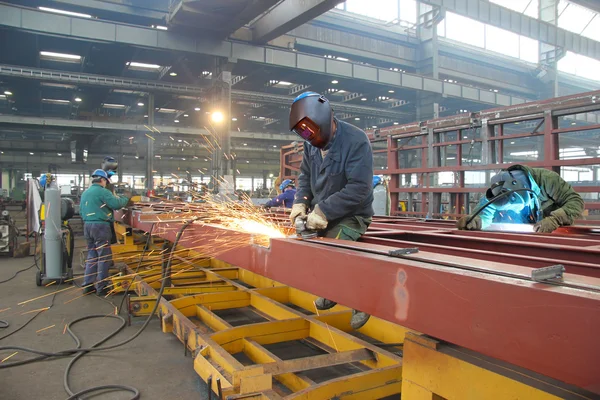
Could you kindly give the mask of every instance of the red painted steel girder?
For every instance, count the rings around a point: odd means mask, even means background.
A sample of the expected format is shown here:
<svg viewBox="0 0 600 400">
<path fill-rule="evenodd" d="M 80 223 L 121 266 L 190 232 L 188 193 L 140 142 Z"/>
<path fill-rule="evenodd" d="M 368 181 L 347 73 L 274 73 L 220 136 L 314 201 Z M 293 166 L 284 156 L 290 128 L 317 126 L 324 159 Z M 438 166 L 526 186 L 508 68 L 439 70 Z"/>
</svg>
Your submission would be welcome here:
<svg viewBox="0 0 600 400">
<path fill-rule="evenodd" d="M 272 239 L 270 248 L 247 245 L 217 255 L 218 259 L 305 291 L 319 295 L 390 321 L 446 341 L 600 394 L 600 343 L 597 338 L 600 327 L 600 292 L 531 282 L 527 280 L 503 276 L 496 273 L 531 272 L 529 268 L 426 253 L 418 254 L 425 262 L 372 254 L 360 249 L 385 252 L 395 248 L 362 243 L 341 243 L 354 246 L 354 250 L 329 247 L 328 242 L 341 242 L 322 239 L 320 243 L 288 239 Z M 181 239 L 181 245 L 190 248 L 217 235 L 238 239 L 250 236 L 213 226 L 196 224 L 190 226 Z M 435 265 L 440 260 L 468 263 L 497 272 L 486 273 Z M 158 235 L 173 242 L 181 222 L 159 223 L 168 229 L 155 229 Z M 565 274 L 565 280 L 600 288 L 600 279 Z M 141 222 L 134 216 L 130 221 L 135 228 L 149 230 L 152 224 Z"/>
</svg>

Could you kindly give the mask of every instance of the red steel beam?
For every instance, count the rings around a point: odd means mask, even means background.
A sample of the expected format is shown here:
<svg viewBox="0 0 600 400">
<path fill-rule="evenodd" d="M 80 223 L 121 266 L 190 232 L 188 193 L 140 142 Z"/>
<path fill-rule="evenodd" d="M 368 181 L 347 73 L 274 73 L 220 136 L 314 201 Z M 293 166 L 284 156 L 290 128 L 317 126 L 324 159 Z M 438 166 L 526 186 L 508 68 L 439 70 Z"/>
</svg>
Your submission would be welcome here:
<svg viewBox="0 0 600 400">
<path fill-rule="evenodd" d="M 355 250 L 328 247 L 340 241 L 321 239 L 319 243 L 290 239 L 272 239 L 269 248 L 247 245 L 218 254 L 218 259 L 291 286 L 332 300 L 437 338 L 525 368 L 596 393 L 600 395 L 600 342 L 596 339 L 600 328 L 600 292 L 532 282 L 527 280 L 436 265 L 437 261 L 473 264 L 473 260 L 429 253 L 419 253 L 420 261 L 373 254 L 361 250 L 385 252 L 395 248 L 362 243 L 349 243 Z M 212 226 L 195 224 L 190 226 L 181 239 L 181 246 L 195 247 L 202 238 L 230 235 L 238 240 L 245 235 Z M 479 267 L 493 271 L 530 273 L 531 269 L 499 263 L 476 261 Z M 600 287 L 600 279 L 565 274 L 565 281 Z M 180 223 L 170 223 L 168 229 L 154 230 L 164 238 L 173 242 Z M 134 227 L 149 230 L 150 224 L 131 218 Z"/>
</svg>

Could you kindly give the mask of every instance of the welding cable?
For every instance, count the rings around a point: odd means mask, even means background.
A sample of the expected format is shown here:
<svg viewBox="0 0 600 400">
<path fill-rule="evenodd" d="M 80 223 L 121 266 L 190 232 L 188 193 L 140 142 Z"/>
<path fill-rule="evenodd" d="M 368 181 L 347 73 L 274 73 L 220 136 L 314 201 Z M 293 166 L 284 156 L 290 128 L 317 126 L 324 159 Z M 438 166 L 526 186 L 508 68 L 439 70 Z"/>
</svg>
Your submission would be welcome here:
<svg viewBox="0 0 600 400">
<path fill-rule="evenodd" d="M 8 282 L 12 280 L 17 277 L 17 275 L 30 269 L 36 266 L 35 262 L 34 264 L 28 267 L 15 272 L 13 276 L 7 279 L 0 281 L 0 284 Z"/>
<path fill-rule="evenodd" d="M 135 339 L 146 329 L 155 313 L 158 309 L 160 302 L 157 301 L 146 319 L 140 329 L 129 338 L 120 342 L 102 347 L 97 347 L 111 338 L 124 329 L 126 323 L 123 317 L 116 315 L 109 315 L 97 314 L 85 316 L 72 321 L 66 326 L 66 330 L 76 343 L 76 348 L 64 350 L 56 352 L 50 352 L 18 346 L 0 346 L 0 351 L 7 350 L 12 350 L 35 354 L 39 356 L 27 360 L 17 361 L 0 365 L 0 369 L 8 368 L 48 359 L 67 357 L 76 354 L 66 368 L 63 381 L 63 385 L 69 396 L 67 400 L 73 400 L 82 395 L 98 391 L 112 391 L 119 390 L 132 392 L 134 396 L 129 399 L 134 400 L 139 399 L 140 395 L 139 391 L 135 388 L 123 385 L 104 385 L 88 388 L 76 393 L 73 393 L 68 383 L 68 379 L 70 371 L 74 363 L 84 355 L 91 352 L 109 350 L 117 348 L 129 343 Z M 107 318 L 120 319 L 121 324 L 117 329 L 90 347 L 86 348 L 81 348 L 81 342 L 77 336 L 72 330 L 72 326 L 82 321 L 97 318 Z M 156 298 L 161 298 L 164 292 L 167 280 L 166 273 L 171 270 L 171 266 L 175 249 L 179 242 L 185 230 L 194 222 L 199 218 L 195 217 L 184 223 L 178 232 L 170 252 L 168 261 L 164 267 L 162 274 L 162 283 Z"/>
<path fill-rule="evenodd" d="M 486 208 L 495 201 L 507 196 L 515 192 L 523 191 L 533 193 L 537 200 L 538 195 L 533 190 L 526 188 L 517 189 L 505 191 L 497 195 L 491 199 L 485 204 L 478 209 L 471 215 L 467 221 L 467 225 Z M 539 199 L 538 202 L 539 205 Z"/>
</svg>

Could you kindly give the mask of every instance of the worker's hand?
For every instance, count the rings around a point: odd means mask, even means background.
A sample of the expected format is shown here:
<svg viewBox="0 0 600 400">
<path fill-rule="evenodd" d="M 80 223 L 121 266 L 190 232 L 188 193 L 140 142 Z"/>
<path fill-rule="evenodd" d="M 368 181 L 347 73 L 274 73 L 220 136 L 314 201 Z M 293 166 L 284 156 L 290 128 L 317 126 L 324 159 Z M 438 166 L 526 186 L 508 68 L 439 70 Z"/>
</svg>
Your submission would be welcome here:
<svg viewBox="0 0 600 400">
<path fill-rule="evenodd" d="M 306 210 L 307 212 L 307 207 L 305 204 L 297 203 L 298 204 L 293 204 L 291 211 L 290 217 L 290 221 L 294 227 L 296 218 L 300 217 L 302 219 L 306 219 L 307 215 Z"/>
<path fill-rule="evenodd" d="M 122 194 L 125 197 L 129 199 L 131 199 L 133 196 L 132 192 L 128 190 L 124 190 Z"/>
<path fill-rule="evenodd" d="M 306 226 L 307 230 L 323 230 L 327 228 L 328 222 L 326 217 L 320 209 L 318 204 L 314 209 L 308 216 Z"/>
<path fill-rule="evenodd" d="M 482 221 L 480 217 L 476 215 L 469 223 L 470 216 L 467 216 L 463 217 L 457 221 L 457 229 L 462 230 L 481 230 L 482 228 Z"/>
<path fill-rule="evenodd" d="M 535 232 L 544 233 L 550 233 L 557 229 L 560 225 L 572 225 L 573 221 L 565 212 L 563 209 L 558 209 L 550 213 L 550 216 L 544 218 L 539 222 L 534 225 Z"/>
</svg>

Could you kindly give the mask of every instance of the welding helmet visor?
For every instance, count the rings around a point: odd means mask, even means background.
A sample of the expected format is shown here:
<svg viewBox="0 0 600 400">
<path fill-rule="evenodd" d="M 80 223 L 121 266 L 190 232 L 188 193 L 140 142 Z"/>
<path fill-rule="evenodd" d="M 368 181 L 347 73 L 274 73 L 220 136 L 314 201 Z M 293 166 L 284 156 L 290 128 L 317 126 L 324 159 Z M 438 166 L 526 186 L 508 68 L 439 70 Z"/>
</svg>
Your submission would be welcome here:
<svg viewBox="0 0 600 400">
<path fill-rule="evenodd" d="M 104 171 L 116 171 L 118 168 L 118 162 L 114 157 L 108 156 L 103 159 L 103 161 L 101 167 Z"/>
<path fill-rule="evenodd" d="M 491 183 L 490 187 L 486 192 L 486 197 L 489 201 L 493 200 L 495 206 L 519 212 L 530 205 L 531 194 L 526 190 L 531 190 L 531 185 L 526 172 L 519 169 L 510 169 L 502 171 L 491 178 Z M 503 193 L 507 193 L 496 200 L 495 198 Z"/>
<path fill-rule="evenodd" d="M 305 92 L 297 97 L 294 101 L 290 110 L 289 125 L 290 130 L 314 146 L 320 148 L 325 148 L 330 141 L 333 134 L 333 111 L 329 102 L 325 97 L 313 92 Z"/>
</svg>

